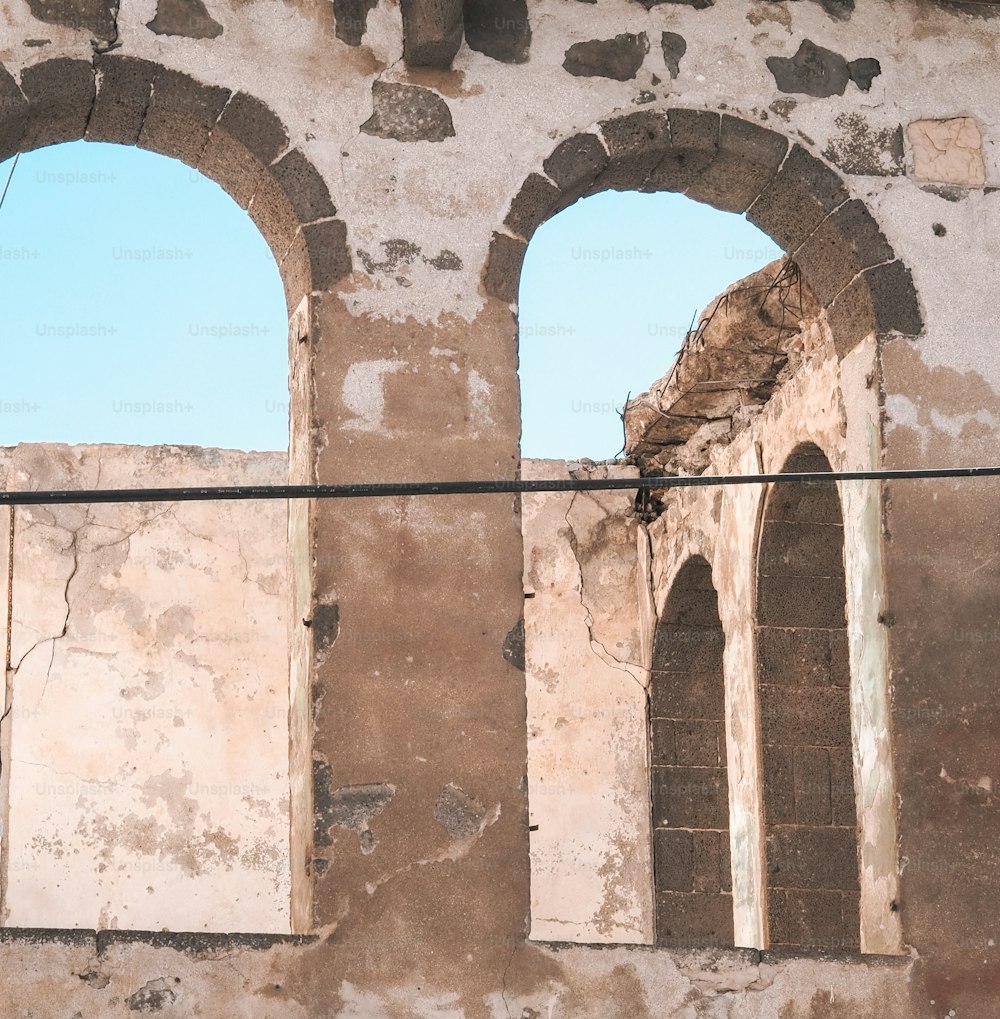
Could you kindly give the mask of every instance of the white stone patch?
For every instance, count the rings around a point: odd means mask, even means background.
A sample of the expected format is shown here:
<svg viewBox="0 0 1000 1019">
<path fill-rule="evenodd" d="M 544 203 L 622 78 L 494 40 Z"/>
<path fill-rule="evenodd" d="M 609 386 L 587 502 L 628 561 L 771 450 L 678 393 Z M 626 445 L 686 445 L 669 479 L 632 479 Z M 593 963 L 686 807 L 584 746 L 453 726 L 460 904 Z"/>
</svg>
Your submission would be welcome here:
<svg viewBox="0 0 1000 1019">
<path fill-rule="evenodd" d="M 495 423 L 492 413 L 492 403 L 493 395 L 491 385 L 474 369 L 470 369 L 468 374 L 467 381 L 470 414 L 474 421 L 477 429 L 493 427 Z"/>
<path fill-rule="evenodd" d="M 906 135 L 911 151 L 913 174 L 918 179 L 973 188 L 984 187 L 986 176 L 982 136 L 977 120 L 972 117 L 960 117 L 944 120 L 921 120 L 912 122 L 907 126 Z"/>
<path fill-rule="evenodd" d="M 348 370 L 342 386 L 342 399 L 346 408 L 356 415 L 355 419 L 345 422 L 344 427 L 352 430 L 375 432 L 381 428 L 385 405 L 384 376 L 402 371 L 408 365 L 404 360 L 380 359 L 353 363 Z"/>
</svg>

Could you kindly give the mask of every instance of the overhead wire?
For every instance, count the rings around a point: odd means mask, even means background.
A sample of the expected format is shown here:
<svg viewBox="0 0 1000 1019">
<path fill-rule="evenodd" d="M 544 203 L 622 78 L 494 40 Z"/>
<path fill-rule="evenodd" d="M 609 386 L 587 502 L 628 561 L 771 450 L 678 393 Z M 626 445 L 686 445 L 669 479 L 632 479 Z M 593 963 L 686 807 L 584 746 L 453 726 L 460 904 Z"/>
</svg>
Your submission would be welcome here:
<svg viewBox="0 0 1000 1019">
<path fill-rule="evenodd" d="M 21 506 L 229 501 L 382 498 L 426 496 L 513 494 L 624 490 L 631 491 L 774 484 L 957 479 L 1000 477 L 1000 466 L 886 470 L 806 472 L 739 475 L 657 476 L 625 478 L 506 479 L 424 482 L 361 482 L 338 484 L 289 485 L 251 485 L 85 490 L 21 490 L 0 492 L 0 505 Z"/>
<path fill-rule="evenodd" d="M 12 165 L 5 185 L 2 194 L 0 194 L 0 209 L 1 211 L 6 198 L 16 168 L 20 157 L 20 152 L 15 154 Z"/>
</svg>

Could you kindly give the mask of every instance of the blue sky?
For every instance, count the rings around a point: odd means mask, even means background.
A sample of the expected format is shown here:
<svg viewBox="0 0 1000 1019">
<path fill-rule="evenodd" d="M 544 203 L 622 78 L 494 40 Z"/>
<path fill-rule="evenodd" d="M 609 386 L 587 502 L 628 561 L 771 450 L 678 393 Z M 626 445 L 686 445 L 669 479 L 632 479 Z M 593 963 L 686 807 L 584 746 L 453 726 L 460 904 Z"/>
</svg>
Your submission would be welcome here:
<svg viewBox="0 0 1000 1019">
<path fill-rule="evenodd" d="M 4 368 L 0 390 L 0 445 L 29 441 L 175 443 L 257 449 L 287 449 L 287 316 L 279 272 L 267 245 L 250 219 L 217 185 L 180 162 L 134 148 L 78 142 L 32 151 L 21 157 L 0 215 L 0 336 Z M 0 182 L 6 182 L 10 161 L 0 166 Z"/>
<path fill-rule="evenodd" d="M 540 227 L 529 245 L 522 275 L 520 293 L 520 371 L 522 382 L 522 455 L 607 459 L 616 455 L 623 444 L 619 413 L 628 393 L 639 394 L 669 369 L 693 317 L 727 286 L 782 255 L 773 241 L 742 217 L 718 211 L 679 195 L 602 192 L 575 204 Z"/>
<path fill-rule="evenodd" d="M 285 303 L 278 271 L 267 245 L 248 217 L 218 186 L 180 162 L 134 148 L 75 141 L 22 155 L 0 216 L 0 331 L 4 368 L 0 390 L 0 446 L 32 441 L 170 443 L 262 450 L 287 449 L 287 356 Z M 523 456 L 609 458 L 621 448 L 620 408 L 629 390 L 637 394 L 667 370 L 692 317 L 723 288 L 779 255 L 774 243 L 744 220 L 676 196 L 605 193 L 578 203 L 539 228 L 527 252 L 520 297 Z M 11 168 L 10 160 L 0 165 L 0 191 Z"/>
</svg>

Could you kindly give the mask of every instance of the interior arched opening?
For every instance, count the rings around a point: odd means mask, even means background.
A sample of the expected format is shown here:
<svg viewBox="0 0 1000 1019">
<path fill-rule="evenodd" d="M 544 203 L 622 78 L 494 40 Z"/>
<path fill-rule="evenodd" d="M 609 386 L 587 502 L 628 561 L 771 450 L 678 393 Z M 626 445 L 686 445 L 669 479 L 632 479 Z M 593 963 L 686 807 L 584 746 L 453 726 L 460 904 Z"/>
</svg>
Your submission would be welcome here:
<svg viewBox="0 0 1000 1019">
<path fill-rule="evenodd" d="M 683 564 L 672 585 L 654 636 L 649 691 L 649 732 L 653 822 L 653 873 L 656 902 L 655 939 L 658 945 L 733 945 L 734 933 L 729 828 L 729 810 L 723 658 L 725 641 L 710 564 L 696 555 Z"/>
<path fill-rule="evenodd" d="M 773 485 L 765 501 L 758 554 L 756 631 L 766 873 L 767 941 L 772 946 L 858 951 L 860 944 L 858 831 L 853 764 L 844 552 L 844 526 L 837 486 L 833 481 L 796 481 Z M 826 455 L 813 444 L 801 444 L 785 462 L 783 473 L 827 473 L 832 469 Z"/>
</svg>

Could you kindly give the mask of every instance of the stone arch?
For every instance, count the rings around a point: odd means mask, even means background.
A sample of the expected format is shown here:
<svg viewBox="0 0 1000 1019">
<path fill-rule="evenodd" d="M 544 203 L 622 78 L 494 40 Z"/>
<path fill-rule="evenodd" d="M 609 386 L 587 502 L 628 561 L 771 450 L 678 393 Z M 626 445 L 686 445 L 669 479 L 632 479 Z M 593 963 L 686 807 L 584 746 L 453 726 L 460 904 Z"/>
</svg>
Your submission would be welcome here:
<svg viewBox="0 0 1000 1019">
<path fill-rule="evenodd" d="M 856 951 L 860 949 L 859 844 L 853 761 L 843 515 L 835 483 L 797 482 L 772 486 L 764 503 L 758 550 L 756 636 L 763 788 L 763 823 L 766 878 L 767 943 L 779 947 L 808 947 Z M 814 443 L 802 443 L 787 457 L 782 472 L 830 472 L 828 457 Z"/>
<path fill-rule="evenodd" d="M 606 120 L 561 142 L 543 163 L 542 172 L 531 173 L 511 203 L 501 230 L 494 233 L 484 275 L 486 293 L 505 302 L 516 303 L 521 266 L 530 238 L 541 223 L 578 199 L 604 190 L 675 191 L 724 211 L 744 214 L 797 262 L 806 283 L 826 310 L 840 357 L 873 332 L 915 336 L 922 331 L 921 315 L 910 272 L 894 252 L 863 202 L 852 197 L 839 176 L 802 146 L 769 129 L 729 114 L 687 109 L 642 111 Z"/>
<path fill-rule="evenodd" d="M 312 292 L 328 290 L 352 270 L 345 225 L 339 218 L 324 181 L 300 148 L 292 147 L 285 125 L 264 103 L 247 93 L 197 81 L 193 77 L 148 60 L 105 53 L 96 55 L 94 62 L 69 58 L 50 59 L 25 68 L 18 83 L 0 64 L 0 160 L 35 148 L 81 139 L 137 146 L 179 159 L 217 182 L 246 210 L 270 246 L 280 270 L 290 313 Z"/>
<path fill-rule="evenodd" d="M 649 692 L 649 732 L 653 819 L 653 861 L 656 943 L 662 945 L 733 945 L 734 926 L 729 837 L 729 809 L 723 659 L 725 640 L 710 564 L 701 556 L 692 554 L 676 573 L 654 635 Z"/>
<path fill-rule="evenodd" d="M 18 81 L 0 63 L 0 160 L 45 146 L 79 140 L 137 146 L 184 162 L 219 184 L 249 215 L 272 250 L 281 275 L 289 316 L 291 429 L 289 439 L 289 479 L 293 484 L 314 481 L 310 440 L 312 368 L 305 339 L 317 340 L 309 296 L 330 290 L 353 270 L 344 221 L 340 220 L 325 181 L 301 149 L 294 146 L 281 119 L 254 95 L 199 81 L 192 76 L 145 59 L 99 51 L 92 61 L 70 58 L 44 60 L 24 68 Z M 312 850 L 310 687 L 313 651 L 308 629 L 296 629 L 290 638 L 291 696 L 290 727 L 292 928 L 297 934 L 312 927 L 312 888 L 308 864 Z M 309 503 L 300 499 L 289 503 L 289 559 L 292 572 L 292 620 L 311 616 L 312 588 Z"/>
</svg>

